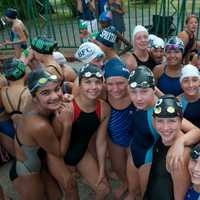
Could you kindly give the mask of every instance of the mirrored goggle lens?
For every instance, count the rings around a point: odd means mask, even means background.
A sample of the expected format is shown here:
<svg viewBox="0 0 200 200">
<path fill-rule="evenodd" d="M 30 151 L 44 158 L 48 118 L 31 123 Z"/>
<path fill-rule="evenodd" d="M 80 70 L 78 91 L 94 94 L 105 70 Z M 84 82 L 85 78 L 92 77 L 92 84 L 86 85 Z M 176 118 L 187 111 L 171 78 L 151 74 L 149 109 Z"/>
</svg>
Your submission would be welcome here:
<svg viewBox="0 0 200 200">
<path fill-rule="evenodd" d="M 98 78 L 104 77 L 103 76 L 103 74 L 99 72 L 94 73 L 88 72 L 87 71 L 84 75 L 84 77 L 89 78 L 93 76 L 97 77 Z"/>
<path fill-rule="evenodd" d="M 196 150 L 195 150 L 191 152 L 191 158 L 195 160 L 196 158 L 197 160 L 200 155 L 200 152 L 199 152 Z"/>
</svg>

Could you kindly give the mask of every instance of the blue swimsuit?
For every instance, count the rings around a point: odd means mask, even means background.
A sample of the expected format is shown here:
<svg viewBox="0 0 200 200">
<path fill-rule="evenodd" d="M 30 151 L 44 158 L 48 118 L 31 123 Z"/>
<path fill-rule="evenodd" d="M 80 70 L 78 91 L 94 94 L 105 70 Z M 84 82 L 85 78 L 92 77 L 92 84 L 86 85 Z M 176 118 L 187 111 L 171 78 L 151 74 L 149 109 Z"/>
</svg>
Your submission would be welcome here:
<svg viewBox="0 0 200 200">
<path fill-rule="evenodd" d="M 187 192 L 185 197 L 184 200 L 200 200 L 200 192 L 195 191 L 193 187 L 190 187 Z"/>
<path fill-rule="evenodd" d="M 4 121 L 1 121 L 0 124 L 0 132 L 12 138 L 13 140 L 15 136 L 15 129 L 13 125 L 12 120 L 8 119 Z M 0 113 L 4 112 L 4 108 L 1 107 L 0 109 Z"/>
<path fill-rule="evenodd" d="M 200 111 L 199 113 L 200 105 L 200 97 L 197 101 L 193 102 L 188 102 L 185 96 L 184 95 L 183 93 L 181 96 L 181 101 L 183 108 L 184 113 L 183 117 L 190 121 L 191 122 L 195 125 L 200 128 Z"/>
<path fill-rule="evenodd" d="M 130 104 L 127 108 L 120 110 L 116 109 L 112 107 L 111 115 L 108 126 L 108 132 L 112 142 L 116 144 L 126 148 L 129 146 L 131 138 L 132 138 L 132 129 L 133 113 L 133 109 L 134 109 L 132 104 Z"/>
<path fill-rule="evenodd" d="M 181 87 L 180 81 L 180 77 L 171 77 L 166 74 L 166 67 L 164 68 L 164 72 L 161 76 L 158 81 L 157 86 L 164 94 L 174 94 L 172 95 L 177 96 L 184 92 L 183 91 Z"/>
<path fill-rule="evenodd" d="M 143 165 L 152 162 L 153 152 L 153 147 L 159 137 L 159 136 L 154 128 L 153 129 L 152 122 L 152 116 L 153 108 L 151 108 L 147 111 L 139 110 L 135 110 L 133 118 L 134 133 L 132 141 L 130 143 L 130 148 L 133 159 L 134 165 L 138 168 Z"/>
</svg>

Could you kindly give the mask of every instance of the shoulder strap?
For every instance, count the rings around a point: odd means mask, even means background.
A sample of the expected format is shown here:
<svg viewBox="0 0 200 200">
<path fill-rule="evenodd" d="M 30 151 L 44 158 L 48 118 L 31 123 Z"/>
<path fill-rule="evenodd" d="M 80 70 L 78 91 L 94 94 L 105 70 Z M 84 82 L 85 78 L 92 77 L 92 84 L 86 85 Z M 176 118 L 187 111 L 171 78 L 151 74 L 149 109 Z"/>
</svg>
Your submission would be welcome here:
<svg viewBox="0 0 200 200">
<path fill-rule="evenodd" d="M 96 105 L 96 113 L 98 118 L 100 119 L 101 117 L 101 101 L 99 100 L 97 100 Z"/>
<path fill-rule="evenodd" d="M 156 140 L 160 137 L 159 136 L 156 130 L 153 126 L 153 121 L 152 123 L 153 115 L 153 107 L 151 107 L 151 108 L 147 110 L 147 118 L 149 127 L 152 134 L 155 140 Z"/>
<path fill-rule="evenodd" d="M 14 110 L 15 110 L 14 106 L 13 106 L 10 98 L 8 94 L 8 87 L 5 88 L 5 93 L 9 104 L 13 111 Z"/>
<path fill-rule="evenodd" d="M 47 68 L 52 67 L 54 70 L 55 68 L 55 70 L 62 78 L 62 73 L 58 70 L 56 66 L 52 65 L 48 65 Z"/>
<path fill-rule="evenodd" d="M 185 112 L 186 108 L 187 108 L 188 102 L 184 94 L 182 94 L 181 97 L 180 101 L 181 99 L 181 101 L 183 113 Z"/>
<path fill-rule="evenodd" d="M 78 119 L 78 118 L 80 114 L 81 111 L 74 98 L 72 102 L 73 103 L 74 115 L 73 123 L 74 122 Z"/>
</svg>

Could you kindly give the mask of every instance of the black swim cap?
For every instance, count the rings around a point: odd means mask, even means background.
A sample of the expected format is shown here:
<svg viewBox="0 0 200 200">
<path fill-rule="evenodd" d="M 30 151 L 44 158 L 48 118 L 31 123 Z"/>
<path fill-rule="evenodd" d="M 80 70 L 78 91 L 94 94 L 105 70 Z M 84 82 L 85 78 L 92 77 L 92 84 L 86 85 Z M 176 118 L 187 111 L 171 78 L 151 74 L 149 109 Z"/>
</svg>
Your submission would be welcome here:
<svg viewBox="0 0 200 200">
<path fill-rule="evenodd" d="M 103 77 L 103 73 L 101 69 L 96 65 L 89 63 L 91 64 L 86 64 L 82 66 L 79 72 L 79 81 L 83 78 L 89 78 L 94 77 L 100 79 L 104 78 Z"/>
<path fill-rule="evenodd" d="M 56 75 L 53 75 L 47 72 L 47 71 L 43 69 L 40 69 L 33 71 L 28 74 L 28 78 L 27 83 L 29 89 L 32 96 L 36 96 L 35 95 L 38 90 L 38 89 L 43 87 L 49 82 L 58 82 L 58 79 Z"/>
<path fill-rule="evenodd" d="M 194 160 L 198 159 L 198 158 L 200 155 L 200 143 L 198 144 L 192 149 L 191 154 L 191 158 Z"/>
<path fill-rule="evenodd" d="M 154 88 L 155 86 L 155 81 L 154 76 L 151 70 L 147 67 L 143 65 L 142 65 L 140 66 L 139 66 L 134 70 L 130 73 L 129 78 L 129 87 L 132 88 L 138 88 L 136 87 L 143 88 Z"/>
<path fill-rule="evenodd" d="M 164 95 L 158 99 L 155 106 L 154 107 L 153 115 L 154 117 L 167 118 L 171 118 L 178 117 L 182 118 L 183 116 L 182 107 L 180 103 L 177 98 L 173 95 Z"/>
<path fill-rule="evenodd" d="M 17 10 L 13 8 L 8 8 L 5 12 L 5 16 L 12 19 L 16 19 L 17 17 Z"/>
<path fill-rule="evenodd" d="M 18 80 L 24 76 L 25 74 L 26 66 L 21 60 L 14 58 L 13 58 L 6 60 L 3 64 L 3 73 L 5 77 L 9 80 Z"/>
<path fill-rule="evenodd" d="M 44 37 L 37 37 L 33 39 L 31 43 L 31 48 L 37 52 L 43 54 L 52 54 L 54 50 L 57 46 L 57 42 L 54 40 L 50 38 Z"/>
</svg>

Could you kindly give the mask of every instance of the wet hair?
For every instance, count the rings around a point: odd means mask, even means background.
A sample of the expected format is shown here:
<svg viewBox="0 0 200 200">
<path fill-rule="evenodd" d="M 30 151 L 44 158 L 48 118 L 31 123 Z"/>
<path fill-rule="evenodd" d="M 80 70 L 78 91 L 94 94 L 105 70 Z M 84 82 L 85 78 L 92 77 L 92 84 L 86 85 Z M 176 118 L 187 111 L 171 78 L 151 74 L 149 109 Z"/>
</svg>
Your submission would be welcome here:
<svg viewBox="0 0 200 200">
<path fill-rule="evenodd" d="M 192 14 L 188 16 L 187 17 L 185 23 L 188 24 L 188 22 L 191 20 L 189 19 L 195 18 L 198 22 L 199 24 L 199 19 L 196 15 Z"/>
</svg>

